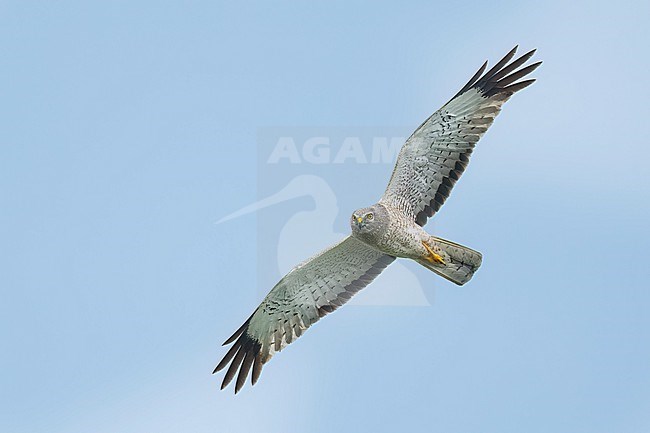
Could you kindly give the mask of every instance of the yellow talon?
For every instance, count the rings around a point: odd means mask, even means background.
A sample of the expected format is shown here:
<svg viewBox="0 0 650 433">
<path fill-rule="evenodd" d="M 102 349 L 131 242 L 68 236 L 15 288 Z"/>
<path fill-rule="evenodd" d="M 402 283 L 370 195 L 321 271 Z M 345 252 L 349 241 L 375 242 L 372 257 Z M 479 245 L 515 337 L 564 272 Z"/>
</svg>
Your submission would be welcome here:
<svg viewBox="0 0 650 433">
<path fill-rule="evenodd" d="M 435 253 L 433 255 L 433 260 L 438 263 L 442 265 L 446 265 L 446 263 L 442 257 L 442 256 L 439 255 Z"/>
<path fill-rule="evenodd" d="M 425 257 L 426 260 L 432 263 L 437 263 L 442 265 L 446 265 L 446 263 L 442 257 L 438 254 L 433 251 L 426 242 L 422 241 L 422 243 L 425 248 L 429 254 L 429 255 Z"/>
</svg>

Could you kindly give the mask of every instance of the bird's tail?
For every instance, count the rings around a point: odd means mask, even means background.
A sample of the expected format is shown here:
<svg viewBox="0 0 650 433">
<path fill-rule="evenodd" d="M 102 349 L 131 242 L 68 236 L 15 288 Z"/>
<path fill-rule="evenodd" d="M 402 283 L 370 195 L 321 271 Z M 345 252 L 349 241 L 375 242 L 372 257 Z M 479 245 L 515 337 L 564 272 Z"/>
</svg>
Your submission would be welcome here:
<svg viewBox="0 0 650 433">
<path fill-rule="evenodd" d="M 427 242 L 428 245 L 434 254 L 435 259 L 417 259 L 416 261 L 437 274 L 458 285 L 462 285 L 469 281 L 475 272 L 480 266 L 482 261 L 482 257 L 481 253 L 464 246 L 437 237 L 431 236 Z"/>
</svg>

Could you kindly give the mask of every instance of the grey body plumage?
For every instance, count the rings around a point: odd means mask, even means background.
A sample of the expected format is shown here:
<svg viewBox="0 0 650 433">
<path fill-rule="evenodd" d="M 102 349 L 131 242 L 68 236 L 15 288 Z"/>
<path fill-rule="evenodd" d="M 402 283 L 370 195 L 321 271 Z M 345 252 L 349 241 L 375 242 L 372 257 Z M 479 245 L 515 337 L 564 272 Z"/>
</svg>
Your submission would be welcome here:
<svg viewBox="0 0 650 433">
<path fill-rule="evenodd" d="M 427 253 L 421 241 L 428 241 L 430 236 L 412 219 L 405 216 L 403 212 L 388 205 L 378 203 L 369 207 L 360 209 L 354 212 L 351 221 L 352 236 L 388 255 L 397 257 L 414 259 L 421 257 Z M 362 218 L 362 222 L 358 222 L 358 218 Z"/>
<path fill-rule="evenodd" d="M 280 280 L 248 319 L 223 345 L 234 343 L 213 372 L 229 366 L 222 383 L 222 390 L 237 375 L 235 393 L 240 390 L 252 368 L 252 385 L 258 380 L 262 367 L 276 353 L 297 338 L 314 323 L 346 302 L 357 292 L 369 284 L 381 271 L 398 257 L 411 259 L 459 286 L 469 281 L 482 262 L 482 254 L 469 248 L 428 234 L 422 227 L 439 209 L 448 197 L 452 188 L 466 168 L 475 145 L 492 123 L 506 101 L 516 92 L 530 85 L 534 80 L 519 80 L 537 68 L 541 62 L 522 67 L 535 51 L 530 51 L 512 62 L 517 46 L 486 73 L 487 61 L 453 98 L 420 125 L 402 147 L 386 191 L 377 204 L 354 211 L 350 220 L 352 235 L 297 266 Z"/>
</svg>

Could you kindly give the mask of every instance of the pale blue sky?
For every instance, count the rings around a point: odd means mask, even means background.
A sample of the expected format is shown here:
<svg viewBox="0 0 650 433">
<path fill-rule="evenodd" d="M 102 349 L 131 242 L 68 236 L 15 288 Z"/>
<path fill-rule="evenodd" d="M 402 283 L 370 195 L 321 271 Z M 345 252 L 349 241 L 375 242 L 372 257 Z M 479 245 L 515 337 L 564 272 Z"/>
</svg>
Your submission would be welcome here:
<svg viewBox="0 0 650 433">
<path fill-rule="evenodd" d="M 640 433 L 650 431 L 650 303 L 648 254 L 650 209 L 648 125 L 649 9 L 646 2 L 452 2 L 257 2 L 51 2 L 5 1 L 0 4 L 0 318 L 0 430 L 4 432 L 136 432 L 367 431 Z M 360 126 L 401 129 L 406 135 L 459 89 L 485 58 L 495 61 L 518 42 L 523 50 L 537 47 L 544 64 L 535 74 L 539 81 L 512 100 L 476 150 L 471 165 L 434 224 L 445 236 L 483 251 L 484 265 L 471 283 L 461 289 L 435 279 L 435 301 L 430 308 L 347 306 L 324 320 L 267 365 L 258 384 L 237 394 L 218 391 L 220 378 L 208 374 L 225 351 L 219 345 L 248 316 L 259 300 L 256 272 L 256 216 L 251 215 L 223 226 L 213 222 L 257 198 L 257 132 L 264 127 Z"/>
</svg>

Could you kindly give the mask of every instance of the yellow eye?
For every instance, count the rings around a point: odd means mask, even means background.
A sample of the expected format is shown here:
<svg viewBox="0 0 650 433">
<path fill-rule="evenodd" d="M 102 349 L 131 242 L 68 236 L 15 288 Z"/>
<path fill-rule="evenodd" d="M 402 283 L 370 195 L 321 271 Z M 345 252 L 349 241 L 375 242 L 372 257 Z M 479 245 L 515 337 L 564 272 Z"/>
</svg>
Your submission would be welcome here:
<svg viewBox="0 0 650 433">
<path fill-rule="evenodd" d="M 368 220 L 372 220 L 374 217 L 373 213 L 370 213 L 366 215 L 366 219 Z"/>
</svg>

